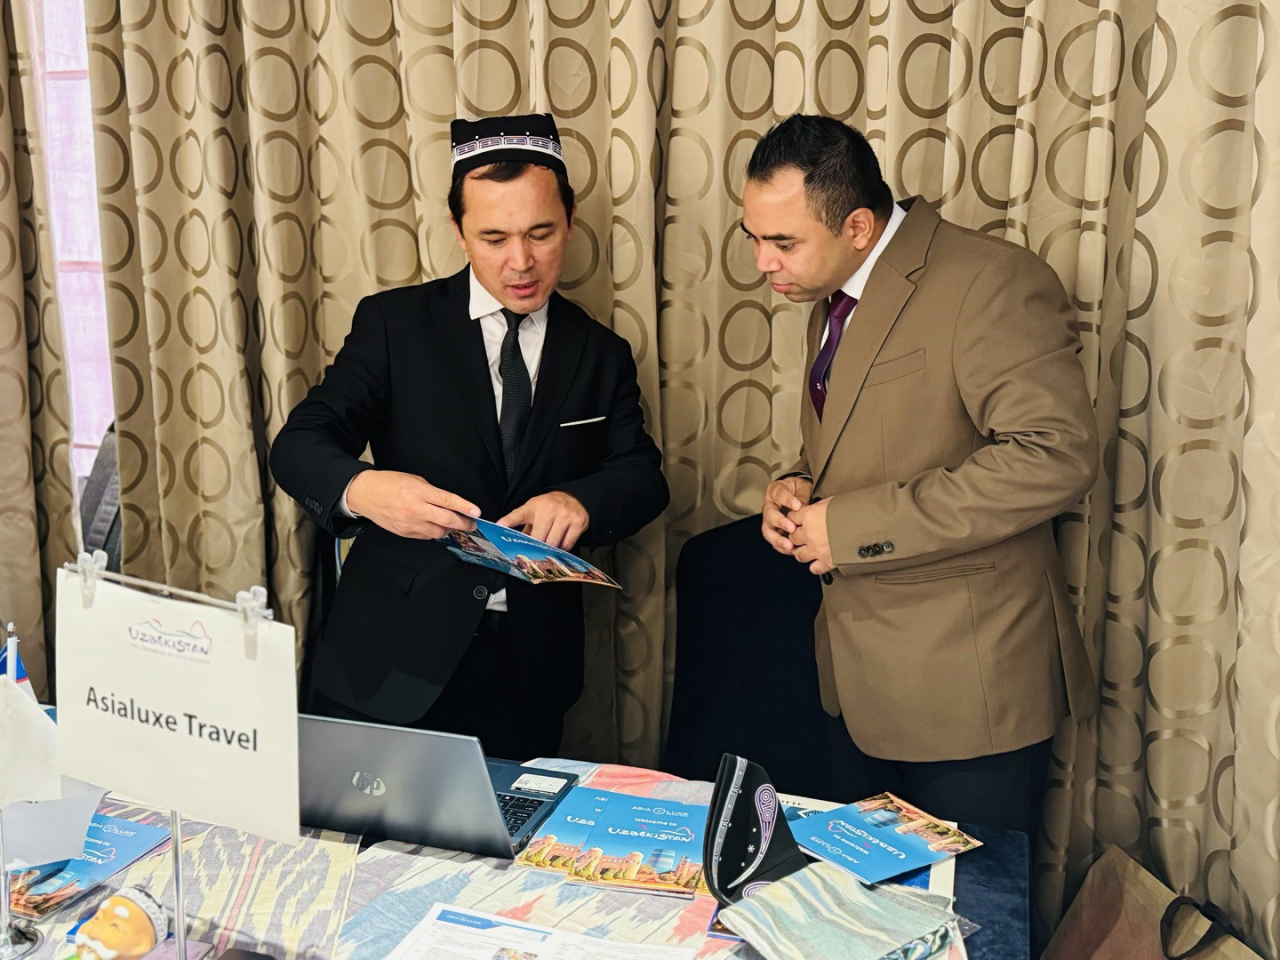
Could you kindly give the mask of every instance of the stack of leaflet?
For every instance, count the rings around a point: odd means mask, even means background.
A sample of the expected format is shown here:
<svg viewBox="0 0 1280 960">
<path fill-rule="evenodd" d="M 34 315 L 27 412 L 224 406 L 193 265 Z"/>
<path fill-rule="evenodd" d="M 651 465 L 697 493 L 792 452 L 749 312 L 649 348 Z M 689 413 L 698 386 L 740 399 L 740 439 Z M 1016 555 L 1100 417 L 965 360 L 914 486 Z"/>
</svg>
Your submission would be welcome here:
<svg viewBox="0 0 1280 960">
<path fill-rule="evenodd" d="M 523 864 L 562 871 L 572 881 L 667 895 L 691 897 L 708 892 L 702 870 L 702 840 L 708 807 L 700 805 L 650 799 L 575 786 L 516 860 Z"/>
<path fill-rule="evenodd" d="M 23 917 L 39 920 L 96 887 L 147 854 L 169 838 L 169 830 L 101 814 L 94 814 L 84 844 L 84 851 L 78 859 L 26 869 L 11 875 L 10 900 L 13 913 Z"/>
<path fill-rule="evenodd" d="M 792 829 L 798 844 L 810 854 L 846 869 L 866 884 L 876 884 L 978 847 L 982 842 L 927 814 L 890 793 L 883 794 L 807 817 L 794 823 Z"/>
</svg>

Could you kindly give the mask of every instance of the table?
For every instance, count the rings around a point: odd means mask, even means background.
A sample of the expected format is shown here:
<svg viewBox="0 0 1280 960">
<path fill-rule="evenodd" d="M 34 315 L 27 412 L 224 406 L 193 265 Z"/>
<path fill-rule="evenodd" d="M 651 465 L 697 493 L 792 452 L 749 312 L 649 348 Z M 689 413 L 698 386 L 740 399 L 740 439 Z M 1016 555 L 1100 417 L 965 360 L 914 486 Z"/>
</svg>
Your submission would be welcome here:
<svg viewBox="0 0 1280 960">
<path fill-rule="evenodd" d="M 226 828 L 184 821 L 184 878 L 192 938 L 213 942 L 217 951 L 236 946 L 291 960 L 372 960 L 383 957 L 437 901 L 610 939 L 677 945 L 695 949 L 699 958 L 759 958 L 749 945 L 705 936 L 714 905 L 708 897 L 690 901 L 566 883 L 560 875 L 474 855 L 395 842 L 381 842 L 361 850 L 355 835 L 309 829 L 297 847 L 273 843 Z M 956 859 L 956 910 L 982 927 L 965 942 L 973 960 L 1022 960 L 1027 957 L 1027 837 L 1007 831 L 967 828 L 987 845 Z M 712 784 L 636 768 L 557 760 L 538 764 L 578 773 L 584 785 L 659 799 L 707 803 Z M 44 959 L 68 956 L 65 930 L 92 911 L 112 890 L 127 885 L 141 886 L 172 903 L 171 858 L 159 851 L 41 925 L 47 941 L 33 956 Z M 138 807 L 106 801 L 102 813 L 167 826 L 167 817 Z"/>
<path fill-rule="evenodd" d="M 414 925 L 434 902 L 442 901 L 542 925 L 633 942 L 662 943 L 696 949 L 698 958 L 729 957 L 756 960 L 761 956 L 748 945 L 705 936 L 714 905 L 708 898 L 686 901 L 567 883 L 557 874 L 461 853 L 396 843 L 380 843 L 362 852 L 339 941 L 338 960 L 374 960 L 385 955 Z M 1014 832 L 974 827 L 971 832 L 986 845 L 956 859 L 956 910 L 982 927 L 965 941 L 973 960 L 1024 960 L 1028 955 L 1027 836 Z M 537 764 L 580 774 L 580 783 L 600 789 L 683 802 L 708 803 L 713 785 L 704 781 L 685 781 L 660 772 L 618 766 L 542 760 Z"/>
</svg>

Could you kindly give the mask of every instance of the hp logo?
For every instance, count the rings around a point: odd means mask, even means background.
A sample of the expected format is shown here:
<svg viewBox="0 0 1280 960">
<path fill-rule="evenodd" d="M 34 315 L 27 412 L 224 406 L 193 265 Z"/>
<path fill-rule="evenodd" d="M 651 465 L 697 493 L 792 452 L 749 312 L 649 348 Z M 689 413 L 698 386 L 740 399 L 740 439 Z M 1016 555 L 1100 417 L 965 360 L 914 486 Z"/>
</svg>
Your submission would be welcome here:
<svg viewBox="0 0 1280 960">
<path fill-rule="evenodd" d="M 352 785 L 361 792 L 367 795 L 376 797 L 384 794 L 386 789 L 385 785 L 382 780 L 371 774 L 356 770 L 351 779 Z"/>
</svg>

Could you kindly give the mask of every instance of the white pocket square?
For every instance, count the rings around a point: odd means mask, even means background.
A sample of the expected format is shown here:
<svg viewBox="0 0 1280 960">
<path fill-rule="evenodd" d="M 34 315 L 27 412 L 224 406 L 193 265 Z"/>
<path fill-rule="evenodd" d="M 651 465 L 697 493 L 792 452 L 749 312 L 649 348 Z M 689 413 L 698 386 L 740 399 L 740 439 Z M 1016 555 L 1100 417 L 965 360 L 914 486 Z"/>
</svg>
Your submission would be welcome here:
<svg viewBox="0 0 1280 960">
<path fill-rule="evenodd" d="M 601 416 L 592 418 L 562 423 L 558 426 L 563 427 L 570 427 L 589 424 L 604 421 L 607 416 Z"/>
</svg>

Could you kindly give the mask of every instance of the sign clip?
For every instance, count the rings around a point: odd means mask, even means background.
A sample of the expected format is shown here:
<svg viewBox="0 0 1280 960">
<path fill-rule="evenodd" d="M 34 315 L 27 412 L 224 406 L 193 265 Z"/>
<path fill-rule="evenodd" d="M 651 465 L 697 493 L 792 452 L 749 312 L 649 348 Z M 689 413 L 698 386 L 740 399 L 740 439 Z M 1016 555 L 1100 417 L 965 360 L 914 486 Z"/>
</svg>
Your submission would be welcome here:
<svg viewBox="0 0 1280 960">
<path fill-rule="evenodd" d="M 106 552 L 100 549 L 96 549 L 91 556 L 88 552 L 80 552 L 77 559 L 77 565 L 80 582 L 82 607 L 89 608 L 93 605 L 97 582 L 100 574 L 106 571 L 108 559 Z"/>
<path fill-rule="evenodd" d="M 256 585 L 247 590 L 241 590 L 236 593 L 236 606 L 239 612 L 244 638 L 246 659 L 256 660 L 257 656 L 258 626 L 259 622 L 265 620 L 270 621 L 274 619 L 274 613 L 267 605 L 267 591 L 262 585 Z"/>
</svg>

